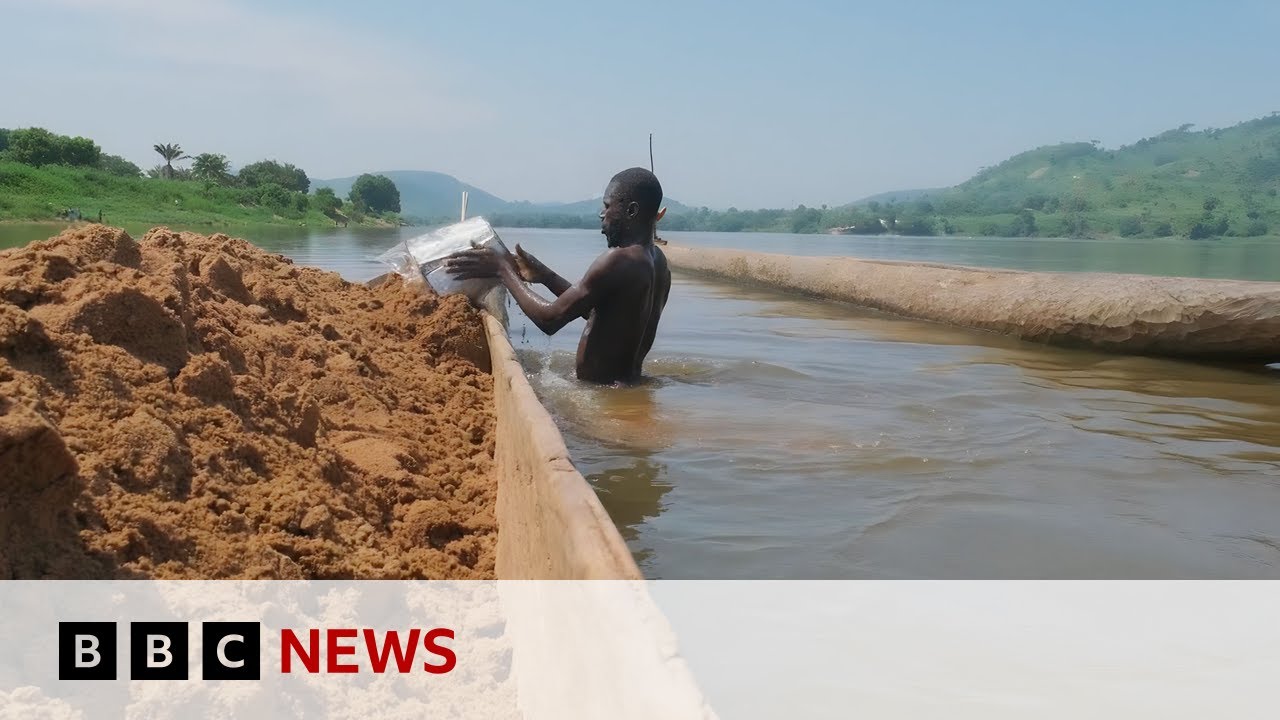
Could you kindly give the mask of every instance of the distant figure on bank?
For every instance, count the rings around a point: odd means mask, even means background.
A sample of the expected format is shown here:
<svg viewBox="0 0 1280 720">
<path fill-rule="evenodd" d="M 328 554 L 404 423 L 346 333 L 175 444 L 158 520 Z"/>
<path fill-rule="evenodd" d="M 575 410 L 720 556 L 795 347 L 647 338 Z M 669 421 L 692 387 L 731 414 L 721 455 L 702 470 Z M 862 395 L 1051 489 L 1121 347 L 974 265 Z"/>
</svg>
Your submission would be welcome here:
<svg viewBox="0 0 1280 720">
<path fill-rule="evenodd" d="M 515 254 L 479 249 L 457 253 L 445 261 L 447 272 L 460 279 L 499 277 L 525 314 L 549 336 L 580 316 L 588 320 L 577 349 L 577 378 L 603 384 L 636 382 L 641 376 L 641 366 L 653 343 L 659 321 L 669 295 L 671 279 L 666 257 L 654 242 L 663 189 L 654 174 L 642 168 L 632 168 L 616 174 L 606 188 L 600 218 L 608 249 L 598 257 L 577 285 L 568 282 L 517 245 Z M 521 281 L 543 285 L 557 297 L 548 303 Z"/>
</svg>

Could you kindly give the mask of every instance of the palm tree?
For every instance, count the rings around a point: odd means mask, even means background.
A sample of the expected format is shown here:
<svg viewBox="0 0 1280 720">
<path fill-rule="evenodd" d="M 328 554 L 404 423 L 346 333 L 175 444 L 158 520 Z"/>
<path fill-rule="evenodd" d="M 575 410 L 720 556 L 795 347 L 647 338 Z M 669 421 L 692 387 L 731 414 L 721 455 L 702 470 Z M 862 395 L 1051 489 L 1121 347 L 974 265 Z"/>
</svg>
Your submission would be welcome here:
<svg viewBox="0 0 1280 720">
<path fill-rule="evenodd" d="M 202 153 L 194 157 L 192 168 L 192 175 L 198 179 L 208 182 L 222 183 L 228 179 L 230 167 L 229 161 L 224 155 L 212 153 Z"/>
<path fill-rule="evenodd" d="M 174 170 L 172 166 L 172 162 L 190 158 L 186 154 L 185 156 L 179 144 L 156 144 L 152 148 L 165 159 L 165 178 L 172 178 Z"/>
</svg>

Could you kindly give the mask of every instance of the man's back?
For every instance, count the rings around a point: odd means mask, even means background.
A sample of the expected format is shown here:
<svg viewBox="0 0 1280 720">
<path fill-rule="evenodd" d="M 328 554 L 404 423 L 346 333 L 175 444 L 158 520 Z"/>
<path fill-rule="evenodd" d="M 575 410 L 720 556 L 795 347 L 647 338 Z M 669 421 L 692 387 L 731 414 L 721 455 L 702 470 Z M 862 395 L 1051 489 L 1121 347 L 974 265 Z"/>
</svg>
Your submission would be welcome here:
<svg viewBox="0 0 1280 720">
<path fill-rule="evenodd" d="M 671 275 L 665 255 L 659 247 L 653 245 L 648 247 L 653 262 L 654 276 L 651 310 L 649 314 L 645 334 L 635 358 L 633 373 L 636 379 L 642 375 L 642 364 L 653 344 L 659 323 L 669 296 L 671 284 Z"/>
</svg>

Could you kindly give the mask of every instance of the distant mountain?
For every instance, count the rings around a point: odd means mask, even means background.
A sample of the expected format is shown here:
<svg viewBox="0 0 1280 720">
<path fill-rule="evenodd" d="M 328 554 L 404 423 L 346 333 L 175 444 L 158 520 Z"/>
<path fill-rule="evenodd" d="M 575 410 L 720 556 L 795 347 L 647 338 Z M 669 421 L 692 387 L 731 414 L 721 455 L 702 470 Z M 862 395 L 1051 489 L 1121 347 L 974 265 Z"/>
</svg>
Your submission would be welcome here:
<svg viewBox="0 0 1280 720">
<path fill-rule="evenodd" d="M 468 191 L 468 215 L 492 215 L 499 214 L 510 217 L 529 216 L 552 216 L 593 217 L 600 212 L 601 198 L 565 203 L 533 203 L 526 201 L 510 202 L 447 174 L 429 171 L 380 171 L 371 174 L 388 176 L 396 185 L 401 195 L 401 214 L 408 217 L 430 220 L 456 216 L 460 210 L 462 191 Z M 312 179 L 312 188 L 329 187 L 339 196 L 345 198 L 356 180 L 356 176 L 333 179 Z M 673 215 L 694 210 L 674 200 L 665 200 L 664 204 Z"/>
<path fill-rule="evenodd" d="M 558 215 L 573 216 L 598 215 L 602 207 L 602 197 L 597 197 L 592 199 L 569 203 L 532 203 L 525 201 L 509 203 L 504 212 L 514 214 L 526 213 L 533 215 Z M 667 208 L 668 213 L 675 214 L 694 212 L 695 208 L 685 205 L 674 199 L 664 198 L 663 206 Z"/>
<path fill-rule="evenodd" d="M 428 171 L 381 171 L 372 174 L 385 175 L 394 182 L 400 193 L 402 216 L 430 219 L 456 216 L 460 211 L 462 191 L 468 191 L 468 215 L 488 214 L 504 210 L 510 205 L 507 201 L 447 174 Z M 312 188 L 329 187 L 339 196 L 345 199 L 356 179 L 352 177 L 312 181 Z"/>
</svg>

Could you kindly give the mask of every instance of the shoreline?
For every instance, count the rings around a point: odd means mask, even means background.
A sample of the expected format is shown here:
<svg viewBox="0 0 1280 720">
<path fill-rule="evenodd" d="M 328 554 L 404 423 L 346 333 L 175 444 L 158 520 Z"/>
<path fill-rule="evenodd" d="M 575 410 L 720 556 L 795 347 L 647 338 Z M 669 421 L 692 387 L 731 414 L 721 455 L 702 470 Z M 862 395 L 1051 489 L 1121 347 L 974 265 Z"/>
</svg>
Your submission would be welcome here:
<svg viewBox="0 0 1280 720">
<path fill-rule="evenodd" d="M 0 218 L 0 226 L 10 226 L 23 225 L 71 228 L 99 224 L 116 227 L 125 226 L 145 226 L 149 227 L 170 226 L 212 228 L 295 227 L 304 228 L 333 229 L 345 227 L 368 228 L 392 228 L 414 226 L 410 223 L 394 223 L 382 220 L 373 222 L 350 223 L 345 226 L 332 221 L 326 224 L 316 224 L 303 221 L 282 221 L 198 220 L 194 221 L 176 220 L 144 220 L 105 218 L 101 224 L 95 218 L 75 220 L 43 219 L 34 220 L 10 218 Z"/>
</svg>

